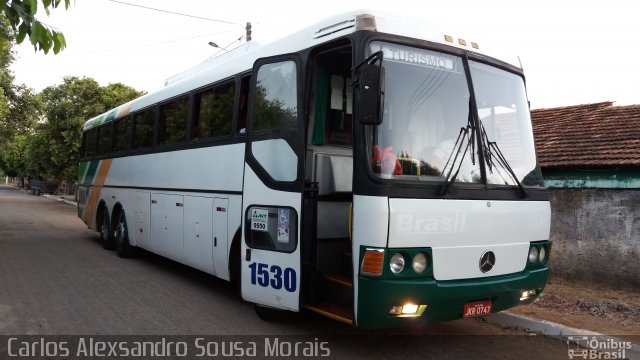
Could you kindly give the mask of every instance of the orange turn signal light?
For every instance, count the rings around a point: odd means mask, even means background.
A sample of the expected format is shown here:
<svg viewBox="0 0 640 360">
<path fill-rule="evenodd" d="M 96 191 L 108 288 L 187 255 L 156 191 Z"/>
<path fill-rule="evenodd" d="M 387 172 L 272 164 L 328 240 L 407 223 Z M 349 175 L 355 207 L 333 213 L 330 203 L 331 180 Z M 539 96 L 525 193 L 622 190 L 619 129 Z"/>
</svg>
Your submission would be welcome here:
<svg viewBox="0 0 640 360">
<path fill-rule="evenodd" d="M 383 272 L 384 260 L 384 249 L 373 249 L 369 248 L 365 250 L 365 251 L 361 267 L 361 274 L 380 276 Z"/>
</svg>

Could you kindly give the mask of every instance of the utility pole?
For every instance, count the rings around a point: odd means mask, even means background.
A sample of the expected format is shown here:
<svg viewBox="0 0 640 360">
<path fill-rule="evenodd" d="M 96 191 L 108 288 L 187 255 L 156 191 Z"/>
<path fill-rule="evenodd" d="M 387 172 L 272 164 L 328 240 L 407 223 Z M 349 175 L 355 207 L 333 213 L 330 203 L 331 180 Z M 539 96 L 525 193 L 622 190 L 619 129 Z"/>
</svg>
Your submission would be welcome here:
<svg viewBox="0 0 640 360">
<path fill-rule="evenodd" d="M 251 40 L 251 36 L 252 32 L 251 27 L 251 22 L 247 22 L 246 25 L 245 29 L 246 31 L 246 40 L 247 42 Z"/>
</svg>

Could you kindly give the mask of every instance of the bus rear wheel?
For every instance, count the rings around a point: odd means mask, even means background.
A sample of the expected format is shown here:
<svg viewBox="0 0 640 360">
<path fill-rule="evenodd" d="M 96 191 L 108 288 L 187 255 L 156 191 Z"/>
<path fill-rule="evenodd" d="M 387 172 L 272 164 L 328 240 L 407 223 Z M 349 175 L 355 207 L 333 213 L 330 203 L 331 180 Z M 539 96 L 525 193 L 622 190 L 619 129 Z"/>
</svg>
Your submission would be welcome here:
<svg viewBox="0 0 640 360">
<path fill-rule="evenodd" d="M 103 248 L 107 250 L 113 250 L 115 247 L 115 243 L 113 237 L 111 233 L 111 228 L 109 220 L 108 208 L 104 207 L 102 212 L 103 216 L 102 221 L 100 228 L 100 235 Z"/>
<path fill-rule="evenodd" d="M 118 221 L 116 225 L 115 236 L 116 247 L 116 251 L 119 257 L 125 258 L 132 257 L 135 253 L 135 247 L 131 246 L 128 237 L 128 231 L 125 213 L 122 209 L 119 214 Z"/>
</svg>

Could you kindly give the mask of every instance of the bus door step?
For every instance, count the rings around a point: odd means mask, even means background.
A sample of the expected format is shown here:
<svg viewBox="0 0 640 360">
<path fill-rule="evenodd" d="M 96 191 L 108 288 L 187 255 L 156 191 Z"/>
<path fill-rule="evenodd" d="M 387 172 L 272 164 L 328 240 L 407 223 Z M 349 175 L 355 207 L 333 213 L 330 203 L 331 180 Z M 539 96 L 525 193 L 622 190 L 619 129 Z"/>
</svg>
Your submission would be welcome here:
<svg viewBox="0 0 640 360">
<path fill-rule="evenodd" d="M 340 273 L 338 274 L 325 274 L 322 284 L 322 292 L 321 292 L 323 300 L 329 303 L 339 305 L 348 308 L 353 308 L 353 281 L 351 277 L 345 274 Z"/>
<path fill-rule="evenodd" d="M 321 303 L 312 305 L 304 305 L 305 308 L 311 311 L 332 319 L 343 323 L 349 325 L 353 325 L 353 309 L 339 305 L 326 302 Z"/>
</svg>

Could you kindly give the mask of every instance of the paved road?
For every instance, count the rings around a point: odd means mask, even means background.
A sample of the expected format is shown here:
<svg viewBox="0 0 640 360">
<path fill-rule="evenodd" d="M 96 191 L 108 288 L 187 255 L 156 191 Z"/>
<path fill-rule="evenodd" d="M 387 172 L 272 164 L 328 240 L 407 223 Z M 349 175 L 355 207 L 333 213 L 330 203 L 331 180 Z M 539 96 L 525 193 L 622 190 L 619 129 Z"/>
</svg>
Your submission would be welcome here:
<svg viewBox="0 0 640 360">
<path fill-rule="evenodd" d="M 36 197 L 10 187 L 0 186 L 0 335 L 32 334 L 45 335 L 261 335 L 249 339 L 264 341 L 264 335 L 288 339 L 327 341 L 333 358 L 439 358 L 464 359 L 490 358 L 495 359 L 550 358 L 567 359 L 567 345 L 558 341 L 470 319 L 426 326 L 419 324 L 412 328 L 396 330 L 370 331 L 355 329 L 309 313 L 300 314 L 278 323 L 263 322 L 254 314 L 252 306 L 238 298 L 229 284 L 203 273 L 148 253 L 132 259 L 120 259 L 115 253 L 101 249 L 96 233 L 88 229 L 77 217 L 75 207 L 41 197 Z M 6 337 L 0 337 L 0 356 L 6 348 Z M 243 339 L 238 337 L 221 337 L 213 339 Z"/>
</svg>

